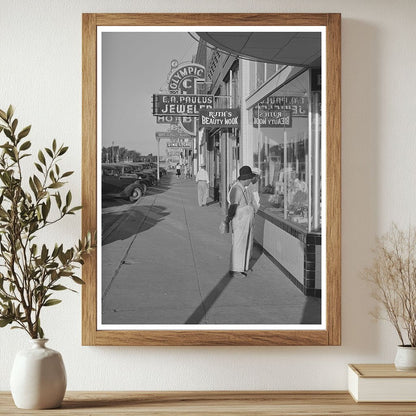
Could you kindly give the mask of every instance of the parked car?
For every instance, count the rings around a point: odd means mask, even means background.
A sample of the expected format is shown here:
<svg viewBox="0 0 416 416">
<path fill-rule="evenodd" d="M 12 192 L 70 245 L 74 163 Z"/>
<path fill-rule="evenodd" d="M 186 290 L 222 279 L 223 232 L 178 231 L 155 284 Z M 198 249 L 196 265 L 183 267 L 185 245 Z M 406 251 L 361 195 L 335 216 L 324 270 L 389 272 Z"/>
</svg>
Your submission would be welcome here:
<svg viewBox="0 0 416 416">
<path fill-rule="evenodd" d="M 158 183 L 157 182 L 157 170 L 149 168 L 150 169 L 144 169 L 139 173 L 142 174 L 146 174 L 153 178 L 154 184 Z"/>
<path fill-rule="evenodd" d="M 137 173 L 138 178 L 141 182 L 142 184 L 146 186 L 146 190 L 154 185 L 154 181 L 152 177 L 151 179 L 147 174 L 139 173 L 141 172 Z"/>
<path fill-rule="evenodd" d="M 159 175 L 160 177 L 164 176 L 167 172 L 166 169 L 160 166 L 159 167 Z M 157 174 L 157 169 L 158 171 L 157 164 L 158 163 L 151 163 L 151 168 L 153 171 L 156 176 Z"/>
<path fill-rule="evenodd" d="M 125 170 L 125 165 L 121 164 L 106 164 L 102 163 L 102 196 L 106 197 L 123 198 L 128 199 L 132 202 L 136 201 L 145 194 L 147 186 L 138 178 L 137 174 L 129 172 Z"/>
<path fill-rule="evenodd" d="M 128 162 L 130 163 L 123 164 L 124 168 L 124 172 L 128 172 L 133 174 L 137 176 L 138 180 L 139 178 L 143 184 L 146 185 L 146 188 L 150 187 L 156 184 L 157 183 L 157 179 L 156 178 L 153 174 L 149 174 L 149 172 L 142 169 L 140 165 L 138 167 L 138 164 L 133 162 Z"/>
</svg>

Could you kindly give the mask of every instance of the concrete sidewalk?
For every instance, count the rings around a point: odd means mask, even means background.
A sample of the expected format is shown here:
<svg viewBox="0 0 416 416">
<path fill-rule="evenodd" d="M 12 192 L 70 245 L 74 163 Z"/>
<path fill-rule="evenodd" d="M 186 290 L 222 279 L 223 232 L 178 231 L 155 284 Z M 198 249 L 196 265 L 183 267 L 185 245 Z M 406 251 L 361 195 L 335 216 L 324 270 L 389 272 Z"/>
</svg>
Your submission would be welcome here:
<svg viewBox="0 0 416 416">
<path fill-rule="evenodd" d="M 259 249 L 255 250 L 253 270 L 246 278 L 231 278 L 228 273 L 231 235 L 221 235 L 217 229 L 222 218 L 219 204 L 210 202 L 205 208 L 197 205 L 196 183 L 189 179 L 178 179 L 171 174 L 162 178 L 159 188 L 152 188 L 149 193 L 132 206 L 127 204 L 103 207 L 103 245 L 102 262 L 103 324 L 285 324 L 320 323 L 321 299 L 305 297 Z"/>
</svg>

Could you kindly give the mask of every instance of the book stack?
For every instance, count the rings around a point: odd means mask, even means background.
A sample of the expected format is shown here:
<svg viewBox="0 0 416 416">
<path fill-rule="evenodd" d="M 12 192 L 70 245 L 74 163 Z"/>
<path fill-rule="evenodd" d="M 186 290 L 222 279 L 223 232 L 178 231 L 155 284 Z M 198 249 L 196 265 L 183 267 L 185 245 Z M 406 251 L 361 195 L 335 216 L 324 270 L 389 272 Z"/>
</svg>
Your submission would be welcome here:
<svg viewBox="0 0 416 416">
<path fill-rule="evenodd" d="M 351 395 L 356 402 L 416 402 L 416 371 L 398 371 L 393 364 L 348 364 L 348 388 Z"/>
</svg>

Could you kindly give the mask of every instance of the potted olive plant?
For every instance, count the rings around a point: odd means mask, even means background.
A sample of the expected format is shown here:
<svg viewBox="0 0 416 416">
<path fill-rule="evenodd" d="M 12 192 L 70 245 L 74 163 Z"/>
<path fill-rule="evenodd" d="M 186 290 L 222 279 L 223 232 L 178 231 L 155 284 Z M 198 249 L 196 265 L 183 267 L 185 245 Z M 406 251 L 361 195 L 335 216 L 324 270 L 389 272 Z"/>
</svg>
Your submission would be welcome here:
<svg viewBox="0 0 416 416">
<path fill-rule="evenodd" d="M 18 132 L 18 119 L 14 117 L 14 107 L 10 106 L 7 111 L 0 110 L 0 134 L 5 140 L 0 141 L 0 327 L 10 326 L 25 331 L 32 339 L 32 349 L 17 354 L 11 376 L 11 389 L 16 405 L 23 408 L 48 408 L 60 406 L 66 387 L 65 369 L 60 354 L 46 347 L 40 312 L 47 308 L 58 304 L 62 301 L 55 295 L 64 290 L 74 290 L 65 285 L 63 280 L 71 280 L 78 284 L 84 283 L 77 274 L 85 256 L 94 248 L 90 233 L 71 248 L 66 249 L 59 243 L 49 245 L 41 242 L 39 234 L 49 227 L 53 227 L 66 216 L 75 214 L 81 207 L 71 205 L 72 199 L 71 191 L 63 192 L 65 181 L 73 172 L 60 170 L 59 161 L 69 148 L 53 140 L 50 147 L 38 151 L 31 174 L 24 176 L 22 160 L 30 156 L 31 142 L 26 139 L 30 131 L 30 126 L 25 127 Z"/>
<path fill-rule="evenodd" d="M 411 226 L 406 230 L 402 230 L 394 223 L 388 232 L 378 239 L 374 252 L 375 256 L 371 267 L 365 269 L 363 275 L 373 286 L 373 296 L 379 303 L 382 308 L 374 313 L 375 318 L 388 320 L 394 327 L 400 341 L 394 363 L 397 370 L 416 370 L 416 228 Z"/>
</svg>

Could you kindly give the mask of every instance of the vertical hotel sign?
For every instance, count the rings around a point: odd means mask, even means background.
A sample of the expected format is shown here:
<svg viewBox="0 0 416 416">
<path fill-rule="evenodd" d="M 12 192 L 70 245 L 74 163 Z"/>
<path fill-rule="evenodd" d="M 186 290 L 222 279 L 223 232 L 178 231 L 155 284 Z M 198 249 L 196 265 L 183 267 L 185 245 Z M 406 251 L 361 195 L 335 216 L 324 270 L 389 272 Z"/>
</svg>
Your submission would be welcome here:
<svg viewBox="0 0 416 416">
<path fill-rule="evenodd" d="M 192 95 L 197 94 L 197 81 L 205 81 L 205 75 L 206 71 L 204 66 L 194 63 L 189 63 L 178 65 L 178 63 L 175 59 L 171 64 L 172 69 L 168 77 L 169 92 L 172 94 L 187 94 Z M 195 135 L 196 127 L 196 123 L 195 118 L 191 119 L 188 117 L 179 117 L 179 124 L 188 134 Z"/>
</svg>

